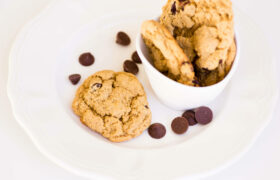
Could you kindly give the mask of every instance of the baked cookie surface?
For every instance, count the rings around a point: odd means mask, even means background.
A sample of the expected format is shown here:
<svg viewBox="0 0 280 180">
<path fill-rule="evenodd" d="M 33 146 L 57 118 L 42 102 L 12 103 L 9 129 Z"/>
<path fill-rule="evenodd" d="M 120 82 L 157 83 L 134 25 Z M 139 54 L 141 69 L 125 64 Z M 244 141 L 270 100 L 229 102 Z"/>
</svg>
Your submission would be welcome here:
<svg viewBox="0 0 280 180">
<path fill-rule="evenodd" d="M 179 45 L 170 32 L 162 25 L 158 22 L 153 20 L 148 20 L 143 23 L 141 29 L 141 33 L 146 45 L 147 45 L 153 58 L 155 67 L 161 72 L 168 73 L 168 77 L 181 83 L 194 86 L 195 75 L 193 66 L 190 60 L 186 55 L 183 50 Z"/>
<path fill-rule="evenodd" d="M 230 68 L 235 56 L 233 53 L 234 33 L 234 17 L 231 0 L 169 0 L 163 8 L 162 14 L 160 18 L 160 23 L 164 25 L 171 33 L 177 41 L 188 57 L 193 63 L 197 72 L 196 74 L 202 82 L 203 87 L 214 84 L 225 77 Z M 211 72 L 211 77 L 205 76 L 205 72 Z"/>
<path fill-rule="evenodd" d="M 141 84 L 133 74 L 122 72 L 115 72 L 108 70 L 98 72 L 87 78 L 84 82 L 78 89 L 72 104 L 73 111 L 80 117 L 80 121 L 88 127 L 113 142 L 120 142 L 129 140 L 140 135 L 143 131 L 149 127 L 151 120 L 151 114 L 145 92 Z"/>
</svg>

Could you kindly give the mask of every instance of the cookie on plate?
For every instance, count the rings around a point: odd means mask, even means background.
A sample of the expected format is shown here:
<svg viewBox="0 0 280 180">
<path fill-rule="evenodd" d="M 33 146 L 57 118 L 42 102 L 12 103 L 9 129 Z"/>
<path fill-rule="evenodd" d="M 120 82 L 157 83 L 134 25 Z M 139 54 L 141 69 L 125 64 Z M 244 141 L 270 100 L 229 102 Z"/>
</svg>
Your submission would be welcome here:
<svg viewBox="0 0 280 180">
<path fill-rule="evenodd" d="M 77 91 L 72 106 L 73 111 L 80 117 L 81 122 L 91 129 L 113 142 L 120 142 L 129 140 L 140 135 L 143 131 L 149 127 L 151 120 L 151 114 L 145 92 L 141 84 L 133 74 L 122 72 L 116 72 L 108 70 L 98 72 L 87 78 Z"/>
<path fill-rule="evenodd" d="M 152 58 L 153 58 L 155 67 L 160 71 L 168 74 L 168 77 L 181 83 L 194 86 L 195 75 L 193 66 L 190 60 L 176 41 L 170 32 L 162 25 L 160 23 L 153 20 L 149 20 L 142 23 L 141 33 L 145 42 L 145 43 L 151 52 Z"/>
</svg>

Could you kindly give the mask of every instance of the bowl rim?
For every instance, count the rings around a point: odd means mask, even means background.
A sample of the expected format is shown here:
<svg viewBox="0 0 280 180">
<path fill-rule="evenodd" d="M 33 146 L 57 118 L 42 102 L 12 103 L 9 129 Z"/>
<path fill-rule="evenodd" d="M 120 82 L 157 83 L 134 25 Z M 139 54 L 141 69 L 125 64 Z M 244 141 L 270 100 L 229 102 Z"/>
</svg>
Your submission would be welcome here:
<svg viewBox="0 0 280 180">
<path fill-rule="evenodd" d="M 169 78 L 164 75 L 153 66 L 147 59 L 142 51 L 141 45 L 141 41 L 143 41 L 143 39 L 141 33 L 138 33 L 137 37 L 136 38 L 136 50 L 142 61 L 145 66 L 147 66 L 158 74 L 171 83 L 172 83 L 175 85 L 179 85 L 180 87 L 187 88 L 204 89 L 208 89 L 213 88 L 217 86 L 221 86 L 223 84 L 228 82 L 235 72 L 237 68 L 239 62 L 240 52 L 239 34 L 235 28 L 235 36 L 234 38 L 236 46 L 236 53 L 235 58 L 233 62 L 232 66 L 229 72 L 224 79 L 217 83 L 209 86 L 200 87 L 191 86 L 180 83 L 174 80 Z"/>
</svg>

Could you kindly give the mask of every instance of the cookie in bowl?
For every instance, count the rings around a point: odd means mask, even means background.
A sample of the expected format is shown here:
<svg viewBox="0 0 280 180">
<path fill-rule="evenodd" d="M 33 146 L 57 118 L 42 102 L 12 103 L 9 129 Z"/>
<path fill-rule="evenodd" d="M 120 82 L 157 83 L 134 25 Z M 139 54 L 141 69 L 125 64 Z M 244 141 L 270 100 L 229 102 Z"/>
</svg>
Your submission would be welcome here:
<svg viewBox="0 0 280 180">
<path fill-rule="evenodd" d="M 141 33 L 137 35 L 136 47 L 138 54 L 142 61 L 146 73 L 153 89 L 160 100 L 166 105 L 177 110 L 182 110 L 195 108 L 202 106 L 211 102 L 224 90 L 236 71 L 239 61 L 240 47 L 238 33 L 234 30 L 233 12 L 231 0 L 168 0 L 163 9 L 162 14 L 152 20 L 142 22 Z"/>
<path fill-rule="evenodd" d="M 190 60 L 186 55 L 173 37 L 171 33 L 162 25 L 158 22 L 153 20 L 148 20 L 143 23 L 141 29 L 141 33 L 146 45 L 149 49 L 154 61 L 154 66 L 161 72 L 167 74 L 167 76 L 174 80 L 188 85 L 195 86 L 195 75 L 193 66 Z"/>
<path fill-rule="evenodd" d="M 142 26 L 142 35 L 147 46 L 149 47 L 151 56 L 154 60 L 154 64 L 157 69 L 162 72 L 167 70 L 164 65 L 165 64 L 164 60 L 171 56 L 170 54 L 176 55 L 179 54 L 184 53 L 188 59 L 185 63 L 192 63 L 187 66 L 193 66 L 196 78 L 192 78 L 201 86 L 209 86 L 221 82 L 228 73 L 234 60 L 236 51 L 234 36 L 234 26 L 232 4 L 230 0 L 202 0 L 198 1 L 194 0 L 169 0 L 164 7 L 159 22 L 162 26 L 157 25 L 159 28 L 153 33 L 164 38 L 162 41 L 166 47 L 170 47 L 179 46 L 181 49 L 176 48 L 176 51 L 170 51 L 166 48 L 164 49 L 157 44 L 155 44 L 156 36 L 148 38 L 146 32 L 153 31 L 152 27 L 148 27 L 147 25 L 149 21 L 144 22 Z M 178 78 L 176 73 L 170 73 L 170 68 L 167 75 L 172 79 L 184 84 L 193 85 L 184 79 Z M 166 61 L 173 64 L 171 66 L 178 66 L 175 61 Z M 169 74 L 175 74 L 175 77 Z M 170 39 L 172 39 L 173 44 L 171 43 Z M 175 41 L 177 45 L 173 45 Z M 165 38 L 163 34 L 167 35 Z"/>
</svg>

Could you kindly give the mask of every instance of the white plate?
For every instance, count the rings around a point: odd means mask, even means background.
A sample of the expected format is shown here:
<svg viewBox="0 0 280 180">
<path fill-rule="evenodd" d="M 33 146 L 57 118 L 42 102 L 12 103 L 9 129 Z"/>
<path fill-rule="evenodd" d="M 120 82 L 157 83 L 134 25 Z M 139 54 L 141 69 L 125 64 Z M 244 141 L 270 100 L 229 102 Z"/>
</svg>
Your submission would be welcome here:
<svg viewBox="0 0 280 180">
<path fill-rule="evenodd" d="M 129 57 L 135 49 L 134 40 L 142 21 L 156 16 L 160 11 L 163 2 L 159 0 L 149 1 L 117 1 L 62 0 L 53 2 L 40 15 L 25 26 L 18 36 L 11 52 L 9 71 L 8 93 L 13 107 L 15 117 L 42 153 L 61 166 L 82 176 L 94 178 L 101 177 L 112 177 L 122 179 L 145 179 L 149 178 L 166 179 L 177 177 L 200 177 L 216 172 L 240 157 L 251 145 L 269 121 L 270 115 L 274 108 L 278 94 L 278 89 L 275 78 L 275 62 L 271 56 L 270 51 L 260 30 L 247 16 L 236 10 L 236 22 L 239 26 L 241 51 L 239 67 L 233 79 L 222 95 L 211 104 L 215 114 L 214 121 L 209 125 L 192 127 L 185 135 L 179 136 L 173 134 L 170 128 L 171 120 L 182 113 L 168 108 L 161 104 L 155 96 L 148 82 L 142 66 L 138 75 L 145 88 L 153 115 L 152 122 L 160 122 L 166 125 L 167 129 L 166 137 L 161 140 L 157 140 L 150 138 L 147 132 L 135 139 L 124 143 L 111 143 L 82 125 L 79 120 L 72 112 L 70 106 L 77 86 L 71 85 L 67 78 L 69 74 L 80 73 L 83 81 L 87 76 L 99 70 L 110 69 L 117 71 L 122 71 L 122 62 Z M 91 51 L 96 57 L 95 65 L 88 67 L 82 67 L 78 62 L 78 56 L 85 51 Z M 120 30 L 126 31 L 132 38 L 132 44 L 128 47 L 121 47 L 115 44 L 115 35 Z"/>
</svg>

